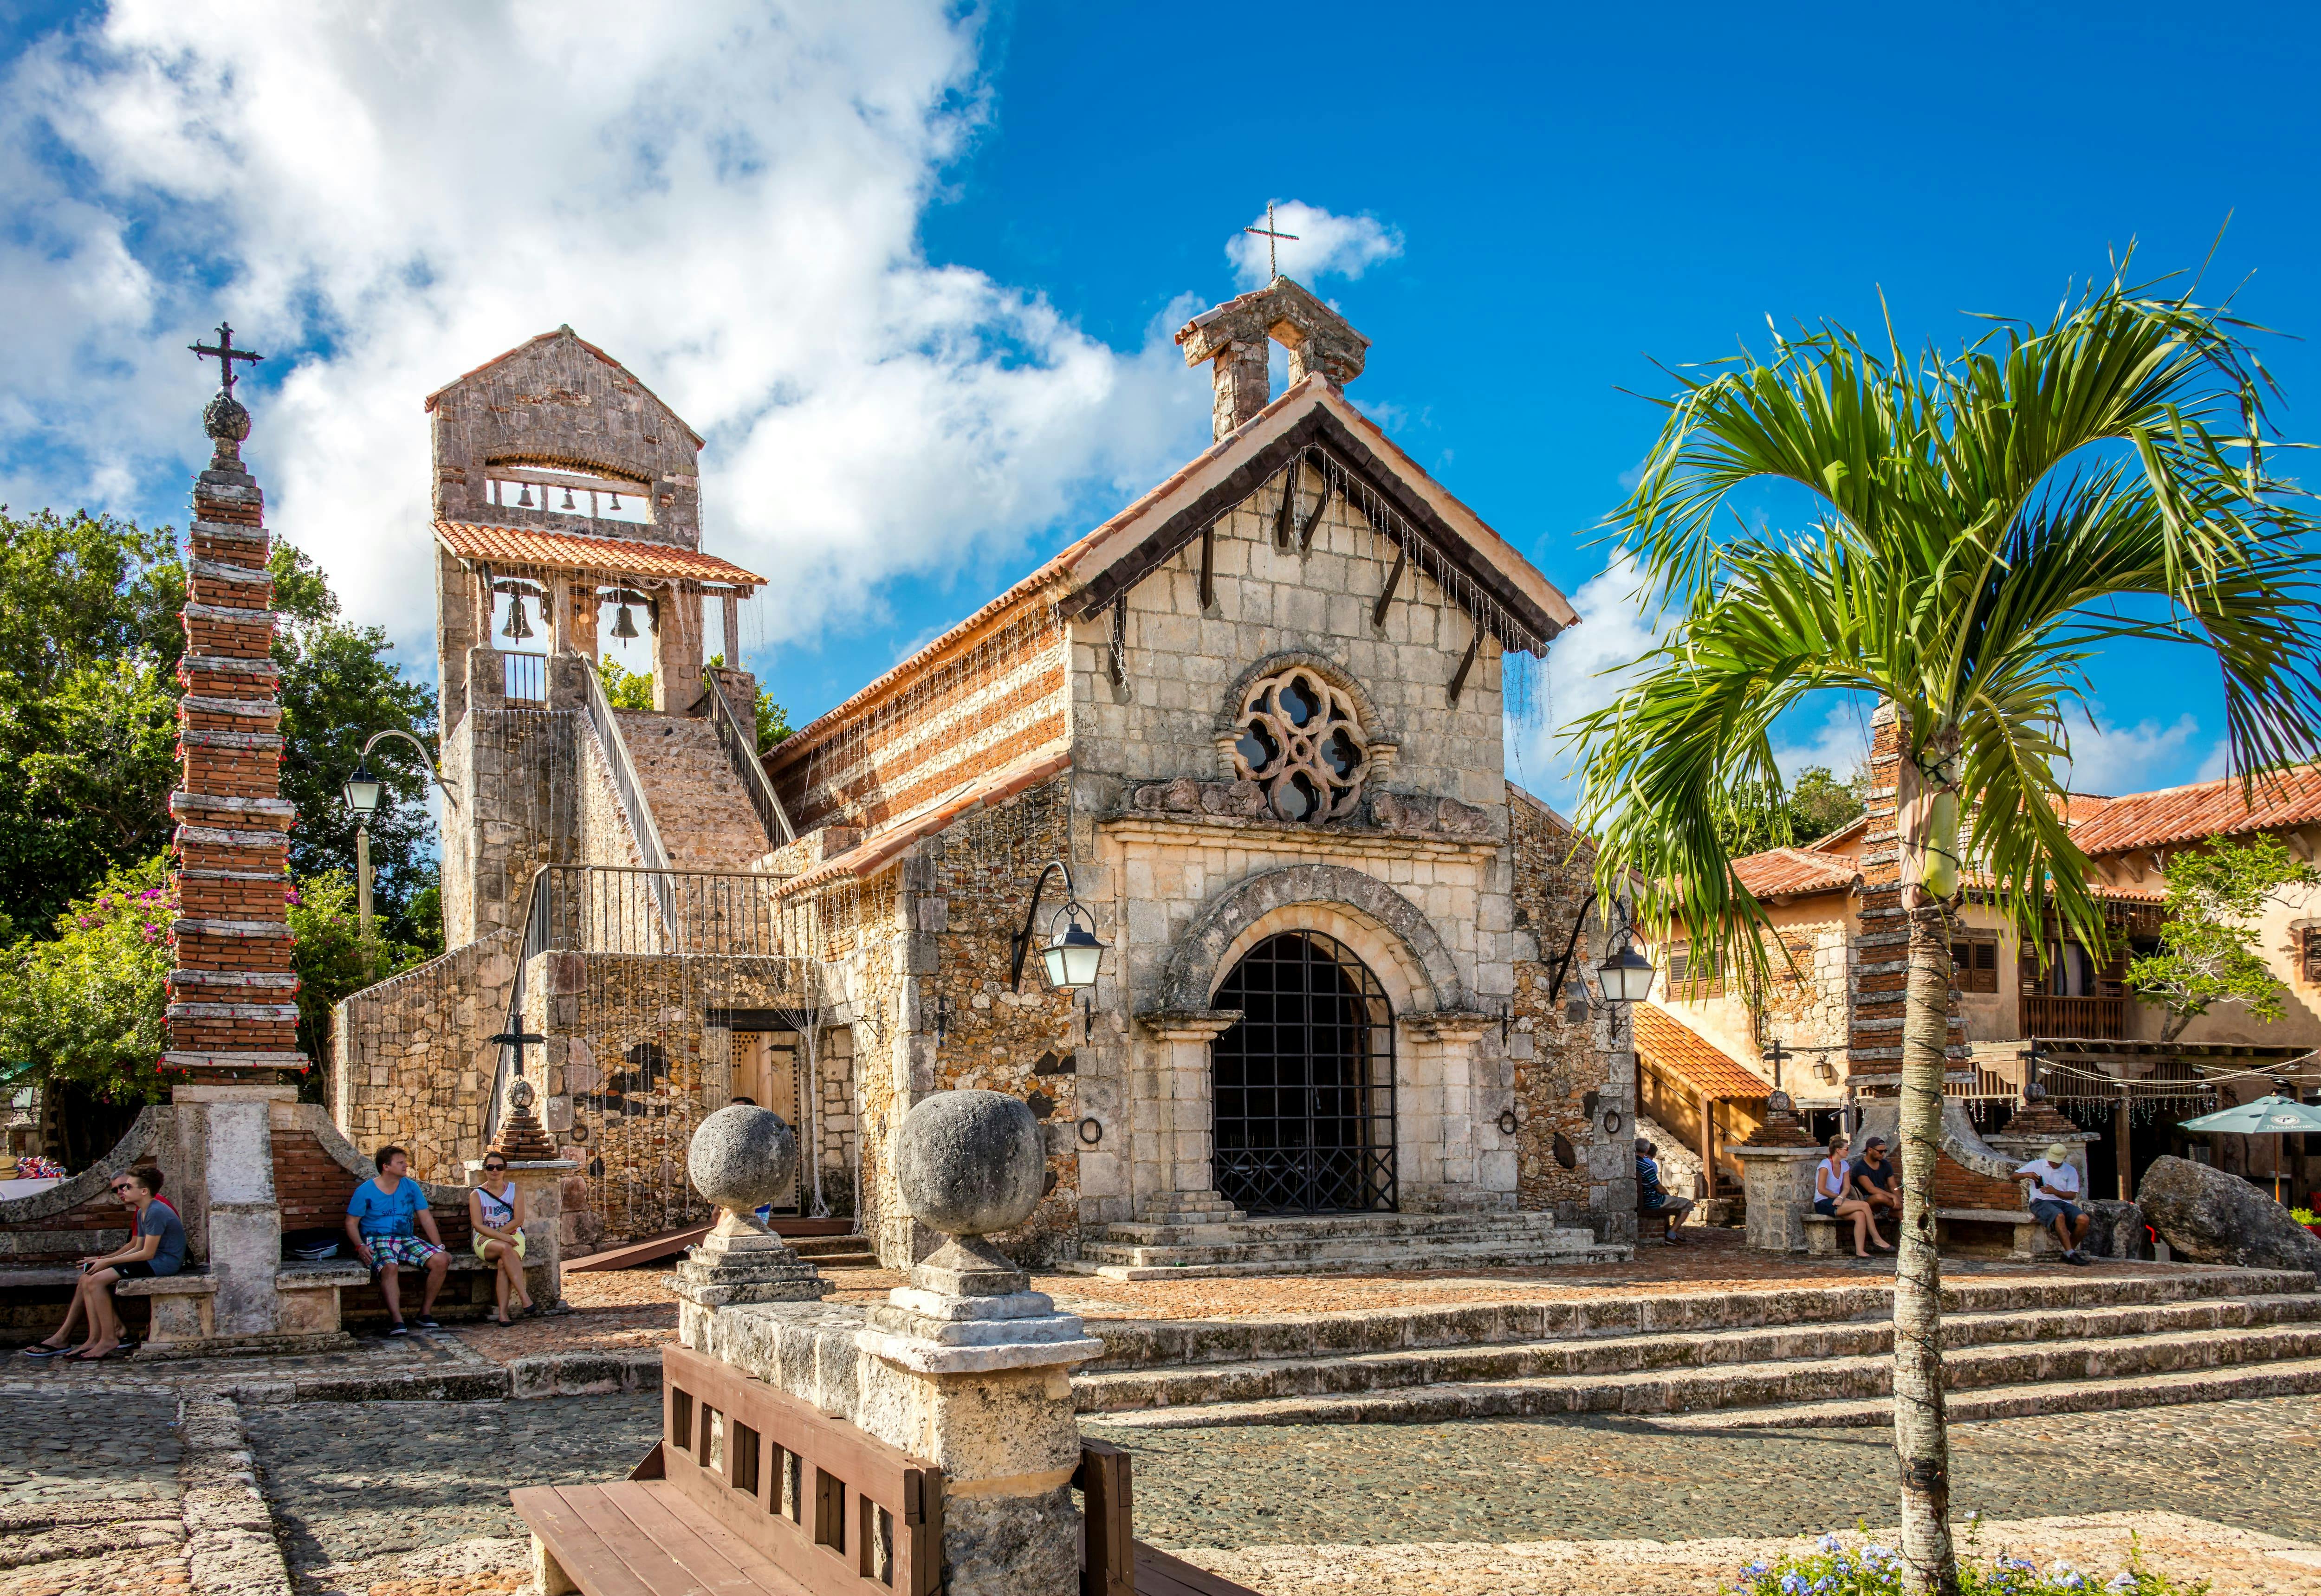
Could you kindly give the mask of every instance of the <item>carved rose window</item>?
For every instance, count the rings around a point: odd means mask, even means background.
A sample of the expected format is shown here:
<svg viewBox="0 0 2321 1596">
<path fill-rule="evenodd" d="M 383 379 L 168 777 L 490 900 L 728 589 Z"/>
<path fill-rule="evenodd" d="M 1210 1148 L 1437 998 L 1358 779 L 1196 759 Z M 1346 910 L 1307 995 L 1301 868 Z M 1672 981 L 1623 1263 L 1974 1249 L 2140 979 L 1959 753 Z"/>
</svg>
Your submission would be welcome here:
<svg viewBox="0 0 2321 1596">
<path fill-rule="evenodd" d="M 1350 697 L 1310 670 L 1294 667 L 1258 682 L 1250 691 L 1238 722 L 1233 760 L 1239 775 L 1261 784 L 1275 813 L 1288 821 L 1315 823 L 1345 816 L 1356 807 L 1370 762 L 1368 739 Z"/>
</svg>

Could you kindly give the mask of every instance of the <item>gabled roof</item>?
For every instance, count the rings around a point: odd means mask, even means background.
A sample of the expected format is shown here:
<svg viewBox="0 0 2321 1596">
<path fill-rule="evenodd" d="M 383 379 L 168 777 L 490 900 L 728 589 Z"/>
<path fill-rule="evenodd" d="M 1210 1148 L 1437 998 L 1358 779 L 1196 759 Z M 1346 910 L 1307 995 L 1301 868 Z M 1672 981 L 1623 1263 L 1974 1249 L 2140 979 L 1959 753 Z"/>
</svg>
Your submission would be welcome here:
<svg viewBox="0 0 2321 1596">
<path fill-rule="evenodd" d="M 435 528 L 444 546 L 461 558 L 648 579 L 667 578 L 730 584 L 749 588 L 764 585 L 766 578 L 718 558 L 675 545 L 439 520 Z"/>
<path fill-rule="evenodd" d="M 2089 806 L 2091 812 L 2080 819 L 2079 803 L 2072 805 L 2072 837 L 2084 852 L 2095 855 L 2197 841 L 2214 835 L 2229 835 L 2321 822 L 2321 765 L 2306 765 L 2259 775 L 2252 803 L 2236 777 L 2118 797 Z"/>
<path fill-rule="evenodd" d="M 665 403 L 625 367 L 595 345 L 578 337 L 569 324 L 562 324 L 490 358 L 429 394 L 423 402 L 423 412 L 432 413 L 444 394 L 481 374 L 553 341 L 566 339 L 614 370 L 665 412 L 683 428 L 696 450 L 704 447 L 704 440 Z"/>
<path fill-rule="evenodd" d="M 959 623 L 778 745 L 770 757 L 777 761 L 799 757 L 832 729 L 934 667 L 1032 601 L 1062 602 L 1078 616 L 1100 609 L 1250 494 L 1304 449 L 1327 447 L 1401 512 L 1447 545 L 1465 551 L 1464 565 L 1486 591 L 1544 643 L 1579 618 L 1563 594 L 1470 509 L 1443 488 L 1319 375 L 1309 376 L 1095 530 L 1078 540 Z"/>
<path fill-rule="evenodd" d="M 1675 1077 L 1694 1091 L 1716 1100 L 1764 1098 L 1771 1090 L 1770 1083 L 1655 1003 L 1637 1003 L 1634 1011 L 1634 1040 L 1641 1065 Z"/>
</svg>

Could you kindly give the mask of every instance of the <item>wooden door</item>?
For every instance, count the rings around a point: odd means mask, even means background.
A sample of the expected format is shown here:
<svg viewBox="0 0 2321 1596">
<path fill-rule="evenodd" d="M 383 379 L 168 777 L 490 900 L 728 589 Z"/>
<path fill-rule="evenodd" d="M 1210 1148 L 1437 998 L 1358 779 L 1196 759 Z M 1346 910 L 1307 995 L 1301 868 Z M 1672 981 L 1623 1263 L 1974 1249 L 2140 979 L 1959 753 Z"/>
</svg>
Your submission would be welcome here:
<svg viewBox="0 0 2321 1596">
<path fill-rule="evenodd" d="M 813 1154 L 806 1143 L 800 1093 L 801 1082 L 799 1038 L 790 1030 L 736 1031 L 732 1036 L 732 1099 L 746 1097 L 780 1115 L 798 1137 L 800 1164 Z M 795 1179 L 790 1192 L 772 1203 L 777 1213 L 800 1211 Z"/>
</svg>

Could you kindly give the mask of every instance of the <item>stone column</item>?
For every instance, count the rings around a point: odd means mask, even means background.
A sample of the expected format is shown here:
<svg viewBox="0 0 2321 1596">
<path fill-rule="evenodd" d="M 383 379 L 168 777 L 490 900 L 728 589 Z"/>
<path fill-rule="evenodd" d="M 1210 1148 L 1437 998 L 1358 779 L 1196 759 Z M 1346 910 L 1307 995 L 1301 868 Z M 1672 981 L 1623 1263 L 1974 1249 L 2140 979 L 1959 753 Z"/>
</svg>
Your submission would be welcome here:
<svg viewBox="0 0 2321 1596">
<path fill-rule="evenodd" d="M 1400 1021 L 1415 1077 L 1424 1066 L 1434 1075 L 1433 1102 L 1411 1102 L 1407 1114 L 1397 1110 L 1397 1140 L 1402 1121 L 1430 1123 L 1435 1144 L 1399 1165 L 1420 1178 L 1397 1181 L 1413 1212 L 1502 1206 L 1497 1195 L 1486 1191 L 1480 1180 L 1480 1122 L 1478 1047 L 1486 1034 L 1501 1023 L 1499 1015 L 1460 1011 L 1405 1015 Z"/>
<path fill-rule="evenodd" d="M 697 700 L 701 693 L 703 595 L 698 589 L 673 582 L 660 593 L 654 647 L 654 708 L 660 712 L 682 712 Z"/>
<path fill-rule="evenodd" d="M 1216 1192 L 1214 1183 L 1214 1113 L 1210 1043 L 1242 1018 L 1238 1011 L 1149 1011 L 1138 1019 L 1161 1046 L 1156 1070 L 1137 1072 L 1139 1087 L 1132 1105 L 1132 1191 L 1144 1183 L 1136 1177 L 1144 1173 L 1154 1182 L 1140 1208 L 1141 1219 L 1176 1225 L 1226 1222 L 1244 1218 Z"/>
<path fill-rule="evenodd" d="M 1261 336 L 1236 340 L 1213 358 L 1213 437 L 1221 439 L 1264 409 L 1270 400 L 1270 340 Z"/>
<path fill-rule="evenodd" d="M 179 1194 L 203 1229 L 208 1271 L 219 1282 L 214 1305 L 214 1333 L 221 1338 L 272 1336 L 279 1330 L 276 1278 L 281 1265 L 280 1213 L 273 1177 L 271 1103 L 296 1103 L 298 1088 L 285 1084 L 187 1084 L 175 1087 L 172 1099 L 180 1114 L 180 1137 L 199 1159 L 193 1176 L 199 1192 Z"/>
<path fill-rule="evenodd" d="M 525 1240 L 525 1274 L 535 1301 L 548 1307 L 561 1303 L 560 1256 L 563 1234 L 562 1182 L 566 1176 L 581 1167 L 578 1161 L 560 1159 L 519 1159 L 509 1156 L 508 1174 L 522 1198 L 525 1221 L 521 1229 Z M 464 1163 L 471 1185 L 481 1168 L 481 1159 Z"/>
</svg>

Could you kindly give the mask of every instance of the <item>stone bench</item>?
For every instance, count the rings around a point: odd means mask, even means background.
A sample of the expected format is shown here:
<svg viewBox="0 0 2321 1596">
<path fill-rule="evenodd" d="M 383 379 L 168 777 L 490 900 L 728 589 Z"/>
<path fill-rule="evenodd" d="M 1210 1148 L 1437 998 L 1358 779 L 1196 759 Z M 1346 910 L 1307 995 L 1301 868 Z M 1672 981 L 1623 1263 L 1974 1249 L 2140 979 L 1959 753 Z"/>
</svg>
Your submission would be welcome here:
<svg viewBox="0 0 2321 1596">
<path fill-rule="evenodd" d="M 173 1275 L 120 1280 L 113 1287 L 116 1298 L 138 1297 L 149 1300 L 150 1319 L 147 1335 L 141 1351 L 162 1352 L 215 1338 L 214 1300 L 220 1283 L 201 1266 L 190 1266 Z"/>
<path fill-rule="evenodd" d="M 1950 1247 L 1973 1238 L 1972 1231 L 2005 1230 L 2009 1234 L 2008 1256 L 2021 1261 L 2059 1258 L 2063 1251 L 2052 1229 L 2041 1223 L 2025 1209 L 1935 1208 L 1937 1247 Z M 1960 1227 L 1968 1227 L 1968 1236 L 1959 1235 Z"/>
</svg>

